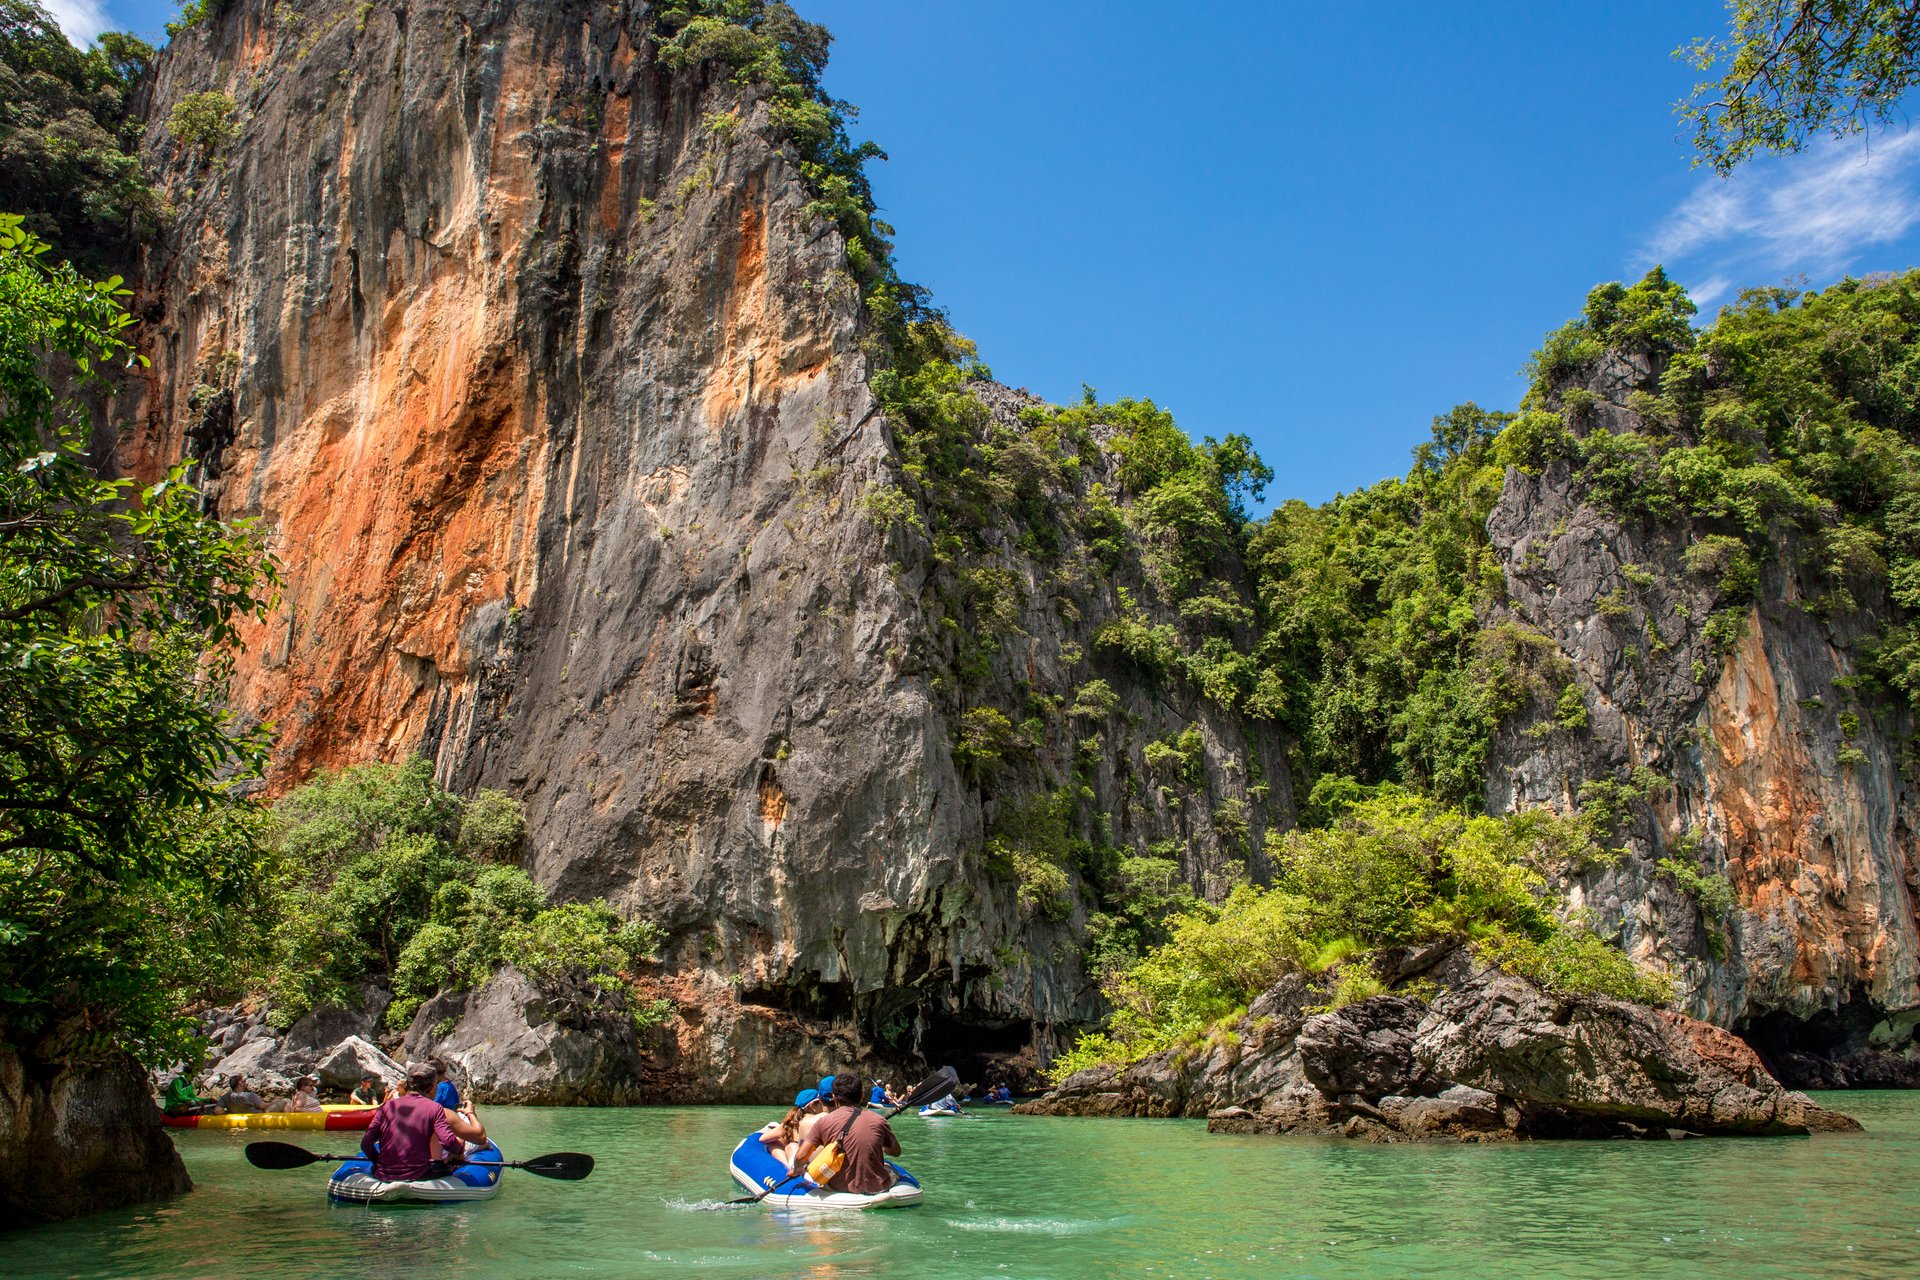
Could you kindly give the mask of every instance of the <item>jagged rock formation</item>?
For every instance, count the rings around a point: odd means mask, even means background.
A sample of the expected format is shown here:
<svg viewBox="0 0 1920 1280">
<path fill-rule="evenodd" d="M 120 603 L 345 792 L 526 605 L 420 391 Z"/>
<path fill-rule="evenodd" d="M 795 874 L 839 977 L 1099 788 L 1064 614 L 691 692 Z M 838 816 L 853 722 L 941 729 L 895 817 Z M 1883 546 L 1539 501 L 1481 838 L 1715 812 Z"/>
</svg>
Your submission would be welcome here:
<svg viewBox="0 0 1920 1280">
<path fill-rule="evenodd" d="M 186 1193 L 192 1185 L 181 1160 L 163 1129 L 144 1074 L 130 1058 L 63 1067 L 47 1066 L 10 1048 L 0 1048 L 0 1224 L 11 1227 L 62 1219 Z"/>
<path fill-rule="evenodd" d="M 1706 628 L 1723 601 L 1712 572 L 1688 572 L 1685 553 L 1702 533 L 1682 523 L 1624 522 L 1588 498 L 1578 476 L 1558 462 L 1537 476 L 1512 471 L 1487 527 L 1504 566 L 1509 617 L 1548 637 L 1569 662 L 1590 718 L 1577 733 L 1537 720 L 1509 724 L 1498 737 L 1488 783 L 1488 808 L 1570 807 L 1582 783 L 1648 767 L 1664 782 L 1627 832 L 1630 855 L 1620 866 L 1574 886 L 1576 899 L 1623 932 L 1631 950 L 1675 970 L 1688 1012 L 1746 1035 L 1789 1083 L 1812 1086 L 1920 1085 L 1920 1053 L 1912 1039 L 1920 1014 L 1920 844 L 1916 844 L 1916 798 L 1903 755 L 1912 727 L 1881 705 L 1870 714 L 1849 715 L 1850 689 L 1874 618 L 1862 611 L 1816 614 L 1799 538 L 1779 544 L 1734 645 L 1717 649 Z M 1578 432 L 1649 430 L 1629 399 L 1656 385 L 1659 371 L 1647 357 L 1613 353 L 1582 382 L 1596 400 L 1569 424 Z M 1729 879 L 1738 908 L 1724 924 L 1707 918 L 1657 864 L 1663 857 L 1700 865 Z"/>
<path fill-rule="evenodd" d="M 981 856 L 995 814 L 1049 786 L 1075 726 L 1057 722 L 1033 756 L 986 785 L 955 764 L 950 706 L 934 691 L 945 640 L 922 592 L 932 571 L 925 539 L 865 517 L 861 499 L 898 472 L 890 429 L 870 388 L 866 322 L 837 230 L 807 210 L 812 199 L 759 98 L 714 62 L 671 73 L 656 60 L 646 5 L 433 0 L 393 6 L 239 0 L 173 42 L 151 85 L 147 150 L 179 212 L 142 279 L 142 341 L 154 364 L 124 463 L 141 473 L 192 456 L 220 513 L 260 516 L 287 570 L 283 606 L 255 635 L 235 688 L 242 709 L 277 724 L 280 785 L 320 767 L 425 752 L 452 785 L 506 788 L 527 804 L 529 870 L 564 895 L 601 895 L 671 931 L 659 988 L 678 1003 L 654 1087 L 675 1097 L 772 1097 L 819 1048 L 893 1060 L 1019 1052 L 1099 1013 L 1075 943 L 1085 907 L 1049 920 Z M 1111 839 L 1132 848 L 1180 837 L 1196 881 L 1258 851 L 1263 829 L 1292 815 L 1276 743 L 1194 698 L 1117 676 L 1113 729 L 1092 769 L 1090 809 L 1115 816 Z M 1065 695 L 1102 669 L 1091 637 L 1119 608 L 1114 581 L 1059 583 L 1009 541 L 1001 558 L 1026 591 L 980 696 Z M 1141 745 L 1200 723 L 1205 781 L 1178 810 L 1142 779 Z M 232 95 L 237 135 L 217 156 L 176 143 L 160 125 L 176 102 L 201 91 Z M 1212 815 L 1232 803 L 1237 832 L 1222 840 Z M 1172 602 L 1144 599 L 1153 619 L 1179 622 Z M 1010 413 L 1017 396 L 983 387 L 996 412 Z"/>
<path fill-rule="evenodd" d="M 1785 1134 L 1857 1130 L 1857 1123 L 1778 1086 L 1749 1047 L 1728 1032 L 1691 1018 L 1600 997 L 1560 998 L 1454 951 L 1409 957 L 1401 976 L 1440 985 L 1431 998 L 1389 993 L 1321 1013 L 1333 983 L 1290 974 L 1259 998 L 1229 1036 L 1199 1050 L 1168 1050 L 1123 1068 L 1102 1067 L 1076 1073 L 1046 1096 L 1016 1108 L 1028 1114 L 1206 1116 L 1215 1132 L 1333 1134 L 1372 1141 L 1429 1140 L 1485 1141 L 1543 1137 L 1667 1137 L 1670 1130 L 1699 1134 Z"/>
</svg>

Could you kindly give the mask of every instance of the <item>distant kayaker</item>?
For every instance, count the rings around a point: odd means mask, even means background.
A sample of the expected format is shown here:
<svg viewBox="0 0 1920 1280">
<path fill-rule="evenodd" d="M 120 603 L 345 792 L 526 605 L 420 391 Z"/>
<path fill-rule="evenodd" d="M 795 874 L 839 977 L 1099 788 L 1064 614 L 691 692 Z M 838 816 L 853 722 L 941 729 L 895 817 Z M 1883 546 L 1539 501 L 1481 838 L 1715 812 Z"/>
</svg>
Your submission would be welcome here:
<svg viewBox="0 0 1920 1280">
<path fill-rule="evenodd" d="M 858 1075 L 843 1074 L 835 1079 L 833 1093 L 836 1109 L 819 1119 L 795 1156 L 794 1167 L 805 1167 L 819 1147 L 837 1141 L 843 1160 L 839 1170 L 826 1183 L 829 1190 L 871 1195 L 893 1186 L 894 1175 L 885 1158 L 899 1153 L 902 1148 L 886 1120 L 861 1106 L 862 1091 Z"/>
<path fill-rule="evenodd" d="M 234 1074 L 228 1079 L 228 1090 L 218 1100 L 220 1108 L 227 1113 L 257 1113 L 266 1111 L 266 1103 L 260 1094 L 249 1089 L 244 1075 Z"/>
<path fill-rule="evenodd" d="M 183 1072 L 174 1076 L 168 1083 L 162 1093 L 162 1112 L 171 1116 L 185 1116 L 205 1114 L 218 1111 L 217 1101 L 199 1096 L 187 1075 Z"/>
<path fill-rule="evenodd" d="M 285 1104 L 284 1111 L 289 1112 L 318 1112 L 323 1109 L 318 1096 L 318 1079 L 312 1076 L 304 1076 L 297 1081 L 295 1091 Z"/>
<path fill-rule="evenodd" d="M 349 1096 L 349 1101 L 355 1105 L 366 1106 L 376 1106 L 383 1100 L 380 1080 L 373 1072 L 367 1072 L 362 1075 L 359 1083 Z"/>
<path fill-rule="evenodd" d="M 997 1083 L 990 1087 L 985 1096 L 985 1100 L 992 1103 L 1008 1103 L 1012 1101 L 1012 1094 L 1010 1088 L 1004 1083 Z"/>
<path fill-rule="evenodd" d="M 437 1081 L 434 1093 L 434 1100 L 450 1110 L 455 1112 L 462 1110 L 461 1096 L 451 1077 L 450 1069 L 446 1061 L 437 1055 L 428 1059 L 429 1064 L 435 1069 Z"/>
<path fill-rule="evenodd" d="M 404 1088 L 375 1113 L 361 1142 L 361 1151 L 373 1161 L 373 1176 L 382 1181 L 397 1182 L 440 1176 L 464 1157 L 464 1141 L 483 1145 L 487 1134 L 471 1111 L 452 1113 L 433 1099 L 438 1074 L 432 1064 L 408 1063 Z"/>
<path fill-rule="evenodd" d="M 879 1080 L 875 1080 L 872 1087 L 869 1098 L 869 1105 L 879 1107 L 896 1106 L 899 1100 L 888 1086 Z"/>
</svg>

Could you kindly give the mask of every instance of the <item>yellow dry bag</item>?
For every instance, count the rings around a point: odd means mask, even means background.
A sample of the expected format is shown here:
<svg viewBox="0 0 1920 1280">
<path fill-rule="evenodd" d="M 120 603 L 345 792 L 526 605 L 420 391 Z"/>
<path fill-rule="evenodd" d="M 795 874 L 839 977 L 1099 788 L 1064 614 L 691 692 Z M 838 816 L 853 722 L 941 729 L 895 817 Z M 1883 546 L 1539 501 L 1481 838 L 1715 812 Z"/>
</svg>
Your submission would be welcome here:
<svg viewBox="0 0 1920 1280">
<path fill-rule="evenodd" d="M 807 1164 L 806 1174 L 816 1185 L 825 1186 L 841 1169 L 845 1161 L 845 1155 L 840 1148 L 840 1139 L 836 1139 L 819 1148 Z M 844 1138 L 851 1130 L 860 1113 L 856 1108 L 839 1138 Z"/>
</svg>

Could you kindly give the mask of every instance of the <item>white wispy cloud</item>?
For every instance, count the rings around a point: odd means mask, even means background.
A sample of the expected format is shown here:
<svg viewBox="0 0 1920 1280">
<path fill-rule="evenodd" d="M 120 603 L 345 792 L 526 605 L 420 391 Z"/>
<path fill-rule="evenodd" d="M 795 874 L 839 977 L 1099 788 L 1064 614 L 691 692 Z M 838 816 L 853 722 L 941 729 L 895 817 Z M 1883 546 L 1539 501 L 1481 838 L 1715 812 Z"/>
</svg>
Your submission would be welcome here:
<svg viewBox="0 0 1920 1280">
<path fill-rule="evenodd" d="M 1869 149 L 1859 139 L 1823 140 L 1800 155 L 1749 164 L 1727 179 L 1707 178 L 1654 230 L 1641 255 L 1643 267 L 1659 261 L 1688 283 L 1695 300 L 1704 310 L 1725 296 L 1735 283 L 1757 283 L 1795 274 L 1830 276 L 1846 271 L 1873 247 L 1900 238 L 1920 221 L 1920 129 L 1879 137 Z"/>
<path fill-rule="evenodd" d="M 113 25 L 106 13 L 103 0 L 43 0 L 44 6 L 72 42 L 85 46 Z"/>
</svg>

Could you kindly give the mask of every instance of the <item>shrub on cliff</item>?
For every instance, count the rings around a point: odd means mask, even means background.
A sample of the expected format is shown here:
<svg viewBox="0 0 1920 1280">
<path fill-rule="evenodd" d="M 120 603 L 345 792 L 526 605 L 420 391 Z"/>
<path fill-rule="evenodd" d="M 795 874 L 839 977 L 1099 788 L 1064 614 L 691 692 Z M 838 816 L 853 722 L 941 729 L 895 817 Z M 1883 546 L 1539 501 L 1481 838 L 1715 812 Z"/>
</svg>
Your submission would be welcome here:
<svg viewBox="0 0 1920 1280">
<path fill-rule="evenodd" d="M 207 519 L 180 469 L 153 485 L 97 479 L 86 460 L 91 424 L 69 390 L 128 357 L 119 281 L 89 282 L 68 266 L 48 266 L 48 245 L 27 233 L 18 215 L 0 215 L 0 1037 L 43 1061 L 85 1060 L 124 1048 L 151 1066 L 192 1055 L 197 1040 L 180 1012 L 189 1000 L 227 991 L 258 950 L 266 877 L 258 811 L 233 793 L 233 782 L 256 775 L 265 753 L 264 734 L 238 732 L 222 706 L 242 623 L 263 616 L 276 573 L 250 528 Z"/>
<path fill-rule="evenodd" d="M 137 161 L 138 125 L 126 108 L 130 90 L 155 55 L 153 49 L 130 34 L 105 33 L 94 48 L 84 52 L 74 47 L 36 0 L 0 0 L 0 174 L 4 174 L 9 208 L 25 217 L 27 228 L 92 272 L 126 266 L 135 240 L 154 228 L 160 200 Z"/>
<path fill-rule="evenodd" d="M 659 931 L 646 922 L 624 922 L 601 902 L 549 905 L 546 895 L 519 867 L 504 864 L 515 852 L 525 825 L 518 803 L 503 793 L 485 790 L 466 800 L 436 785 L 430 762 L 417 757 L 401 766 L 367 765 L 328 774 L 289 794 L 275 809 L 274 845 L 283 859 L 282 921 L 275 933 L 275 962 L 268 981 L 276 1018 L 287 1023 L 321 1003 L 350 1001 L 356 985 L 369 979 L 392 985 L 388 1022 L 398 1029 L 433 995 L 480 986 L 508 963 L 573 999 L 629 1006 L 621 973 L 638 959 L 653 956 Z"/>
<path fill-rule="evenodd" d="M 1384 948 L 1458 940 L 1488 959 L 1555 992 L 1604 995 L 1657 1004 L 1672 998 L 1666 977 L 1642 969 L 1571 915 L 1550 888 L 1550 874 L 1604 858 L 1602 821 L 1535 811 L 1495 819 L 1443 808 L 1429 798 L 1387 786 L 1355 802 L 1328 828 L 1279 835 L 1269 843 L 1277 874 L 1272 889 L 1240 885 L 1218 906 L 1196 904 L 1165 922 L 1168 941 L 1110 972 L 1103 987 L 1114 1009 L 1104 1030 L 1085 1039 L 1053 1066 L 1056 1079 L 1101 1061 L 1129 1061 L 1199 1035 L 1244 1013 L 1252 1000 L 1288 972 L 1320 972 L 1337 963 L 1344 965 L 1341 989 L 1352 999 L 1383 989 L 1367 957 Z"/>
</svg>

